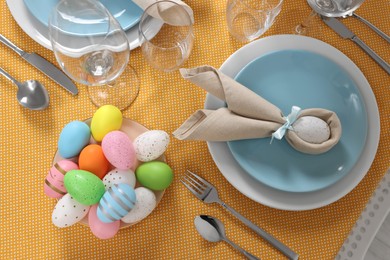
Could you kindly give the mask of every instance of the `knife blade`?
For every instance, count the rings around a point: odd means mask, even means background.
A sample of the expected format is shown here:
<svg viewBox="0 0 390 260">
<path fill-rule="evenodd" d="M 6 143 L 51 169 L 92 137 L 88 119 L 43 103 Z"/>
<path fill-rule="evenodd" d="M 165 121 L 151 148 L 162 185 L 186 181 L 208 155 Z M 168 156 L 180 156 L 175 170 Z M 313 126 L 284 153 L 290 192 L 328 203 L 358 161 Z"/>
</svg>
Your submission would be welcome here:
<svg viewBox="0 0 390 260">
<path fill-rule="evenodd" d="M 64 72 L 63 72 L 54 65 L 42 57 L 35 53 L 29 53 L 24 51 L 18 47 L 5 37 L 0 34 L 0 41 L 5 45 L 13 50 L 21 56 L 25 60 L 33 66 L 38 69 L 64 88 L 68 91 L 74 95 L 78 95 L 78 90 L 76 86 Z"/>
<path fill-rule="evenodd" d="M 349 29 L 341 22 L 336 18 L 332 17 L 329 17 L 321 16 L 321 18 L 325 23 L 344 39 L 350 39 L 360 47 L 372 58 L 389 74 L 390 74 L 390 65 L 377 54 L 365 43 Z"/>
</svg>

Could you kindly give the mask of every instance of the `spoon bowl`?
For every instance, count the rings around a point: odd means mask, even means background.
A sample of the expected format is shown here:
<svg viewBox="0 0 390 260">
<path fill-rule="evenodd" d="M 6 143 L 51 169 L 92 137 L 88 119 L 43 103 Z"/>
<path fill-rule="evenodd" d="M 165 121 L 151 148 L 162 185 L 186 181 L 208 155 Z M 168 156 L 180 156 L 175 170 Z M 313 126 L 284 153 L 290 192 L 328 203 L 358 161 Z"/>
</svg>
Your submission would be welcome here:
<svg viewBox="0 0 390 260">
<path fill-rule="evenodd" d="M 206 240 L 210 242 L 216 242 L 225 241 L 248 258 L 252 260 L 258 260 L 258 258 L 241 248 L 226 237 L 225 230 L 223 223 L 219 220 L 213 217 L 205 215 L 202 215 L 195 217 L 194 223 L 197 230 L 202 237 Z"/>
<path fill-rule="evenodd" d="M 49 102 L 49 96 L 44 86 L 38 81 L 34 80 L 30 80 L 23 82 L 18 81 L 1 68 L 0 69 L 0 74 L 8 79 L 18 87 L 17 98 L 20 105 L 29 109 L 34 110 L 40 110 L 44 109 L 48 106 Z"/>
</svg>

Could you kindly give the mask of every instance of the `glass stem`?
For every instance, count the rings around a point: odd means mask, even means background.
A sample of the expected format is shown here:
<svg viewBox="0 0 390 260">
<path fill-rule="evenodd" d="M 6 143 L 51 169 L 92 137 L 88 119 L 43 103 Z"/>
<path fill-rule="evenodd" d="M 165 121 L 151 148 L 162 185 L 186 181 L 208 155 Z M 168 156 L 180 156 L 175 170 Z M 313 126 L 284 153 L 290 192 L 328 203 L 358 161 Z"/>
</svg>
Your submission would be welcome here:
<svg viewBox="0 0 390 260">
<path fill-rule="evenodd" d="M 308 32 L 307 31 L 311 24 L 314 19 L 318 14 L 313 10 L 305 20 L 304 20 L 298 25 L 294 28 L 294 32 L 295 34 L 304 35 Z"/>
</svg>

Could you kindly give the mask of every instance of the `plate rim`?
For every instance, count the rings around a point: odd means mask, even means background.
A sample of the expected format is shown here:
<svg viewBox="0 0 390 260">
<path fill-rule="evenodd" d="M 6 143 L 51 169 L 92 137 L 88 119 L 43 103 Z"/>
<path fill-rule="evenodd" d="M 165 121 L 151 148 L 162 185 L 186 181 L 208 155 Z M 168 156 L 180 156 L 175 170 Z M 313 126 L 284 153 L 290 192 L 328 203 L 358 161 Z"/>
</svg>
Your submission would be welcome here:
<svg viewBox="0 0 390 260">
<path fill-rule="evenodd" d="M 227 58 L 225 62 L 221 65 L 220 70 L 228 76 L 233 77 L 237 74 L 240 69 L 250 61 L 261 55 L 271 51 L 292 48 L 313 51 L 325 56 L 341 66 L 349 73 L 356 83 L 363 98 L 366 109 L 368 124 L 368 129 L 365 147 L 358 161 L 350 172 L 340 180 L 334 184 L 326 188 L 314 192 L 298 193 L 286 192 L 274 189 L 257 182 L 254 182 L 252 178 L 237 165 L 230 152 L 225 142 L 207 142 L 208 149 L 218 169 L 228 182 L 241 193 L 252 200 L 259 203 L 276 209 L 296 211 L 314 209 L 326 206 L 342 198 L 356 187 L 368 172 L 375 157 L 379 142 L 380 132 L 380 127 L 379 112 L 376 100 L 373 92 L 367 80 L 355 63 L 339 50 L 329 44 L 319 40 L 305 36 L 293 35 L 273 35 L 256 40 L 242 47 Z M 207 93 L 205 103 L 205 108 L 215 108 L 224 104 L 221 101 Z M 219 161 L 222 157 L 226 160 L 223 162 Z"/>
<path fill-rule="evenodd" d="M 124 15 L 127 12 L 120 12 L 120 14 L 119 18 L 113 14 L 112 15 L 117 19 L 119 23 L 122 27 L 124 31 L 128 30 L 133 27 L 137 25 L 141 18 L 142 14 L 142 9 L 137 6 L 132 0 L 129 0 L 128 3 L 136 6 L 141 11 L 140 15 L 136 19 L 132 19 L 131 22 L 120 22 L 124 20 L 120 18 L 120 17 Z M 41 15 L 37 17 L 36 13 L 38 11 L 33 4 L 30 3 L 31 0 L 23 0 L 24 5 L 30 14 L 36 21 L 40 22 L 43 26 L 47 28 L 48 26 L 48 21 L 44 21 L 43 16 Z M 87 35 L 98 35 L 102 33 L 97 32 L 99 33 L 92 33 Z M 72 34 L 81 36 L 83 35 L 79 33 L 74 33 Z M 122 1 L 123 4 L 123 0 L 118 0 Z"/>
<path fill-rule="evenodd" d="M 273 181 L 266 181 L 267 178 L 260 177 L 256 174 L 250 171 L 251 166 L 244 166 L 248 163 L 244 161 L 238 157 L 237 152 L 234 148 L 237 142 L 227 142 L 230 151 L 236 161 L 240 167 L 250 175 L 253 179 L 262 183 L 272 188 L 287 192 L 310 192 L 318 190 L 323 189 L 333 184 L 338 181 L 346 175 L 352 168 L 361 155 L 363 151 L 367 137 L 368 127 L 368 123 L 366 107 L 362 96 L 359 89 L 356 85 L 353 78 L 338 64 L 329 59 L 325 56 L 311 51 L 303 50 L 298 50 L 291 48 L 293 49 L 288 49 L 280 50 L 269 52 L 258 57 L 249 62 L 235 75 L 235 78 L 239 77 L 242 72 L 252 64 L 259 61 L 259 59 L 283 52 L 294 52 L 303 53 L 316 56 L 329 62 L 334 66 L 353 82 L 353 93 L 357 93 L 361 102 L 361 107 L 364 112 L 364 120 L 366 124 L 362 126 L 366 129 L 364 129 L 364 138 L 358 138 L 362 141 L 361 144 L 361 148 L 354 156 L 353 160 L 353 164 L 348 167 L 346 171 L 342 171 L 341 174 L 333 173 L 331 180 L 324 185 L 317 185 L 313 188 L 302 188 L 301 186 L 289 189 L 285 184 L 273 184 Z M 319 183 L 318 182 L 311 182 L 312 184 Z M 306 178 L 300 178 L 305 181 Z"/>
<path fill-rule="evenodd" d="M 36 42 L 42 46 L 47 49 L 52 50 L 51 44 L 48 35 L 48 29 L 42 24 L 34 17 L 30 14 L 25 5 L 23 0 L 6 0 L 7 5 L 10 12 L 13 18 L 21 29 L 32 39 Z M 130 50 L 137 48 L 140 44 L 138 37 L 138 23 L 126 31 L 126 34 L 129 41 Z M 155 19 L 150 23 L 151 28 L 159 28 L 160 24 Z"/>
</svg>

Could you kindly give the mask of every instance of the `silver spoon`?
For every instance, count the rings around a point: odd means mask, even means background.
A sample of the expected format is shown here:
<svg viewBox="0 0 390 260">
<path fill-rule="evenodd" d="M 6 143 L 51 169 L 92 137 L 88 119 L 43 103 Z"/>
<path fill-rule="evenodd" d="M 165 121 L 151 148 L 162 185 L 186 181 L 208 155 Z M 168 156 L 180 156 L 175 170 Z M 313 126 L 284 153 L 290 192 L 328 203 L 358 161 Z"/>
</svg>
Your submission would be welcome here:
<svg viewBox="0 0 390 260">
<path fill-rule="evenodd" d="M 254 260 L 258 260 L 260 259 L 246 251 L 241 248 L 226 237 L 225 230 L 223 223 L 217 219 L 213 217 L 205 215 L 201 215 L 195 217 L 194 223 L 197 230 L 202 237 L 206 240 L 210 242 L 214 242 L 225 241 L 237 250 L 243 254 L 249 259 Z"/>
<path fill-rule="evenodd" d="M 47 107 L 49 103 L 49 97 L 47 91 L 41 83 L 35 80 L 29 80 L 22 83 L 18 81 L 1 68 L 0 69 L 0 74 L 2 75 L 13 83 L 18 87 L 17 97 L 19 104 L 29 109 L 34 110 L 41 110 Z"/>
<path fill-rule="evenodd" d="M 360 16 L 354 13 L 355 10 L 360 7 L 364 0 L 348 0 L 343 1 L 325 0 L 307 0 L 308 3 L 315 12 L 324 16 L 329 17 L 340 17 L 345 18 L 349 16 L 352 16 L 358 19 L 364 23 L 372 29 L 385 40 L 390 43 L 390 37 L 383 32 L 378 28 L 367 20 Z"/>
</svg>

